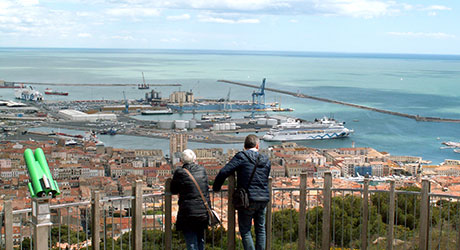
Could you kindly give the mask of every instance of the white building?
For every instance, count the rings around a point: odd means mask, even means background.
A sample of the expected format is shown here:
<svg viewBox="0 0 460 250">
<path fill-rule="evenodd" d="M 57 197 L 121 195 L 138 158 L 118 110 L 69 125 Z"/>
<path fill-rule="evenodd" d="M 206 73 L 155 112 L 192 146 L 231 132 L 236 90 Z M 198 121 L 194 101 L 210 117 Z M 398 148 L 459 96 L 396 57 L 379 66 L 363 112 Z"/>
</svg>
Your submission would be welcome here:
<svg viewBox="0 0 460 250">
<path fill-rule="evenodd" d="M 66 110 L 60 110 L 59 113 L 63 118 L 73 121 L 79 121 L 84 122 L 82 121 L 95 122 L 101 120 L 115 120 L 117 119 L 115 114 L 88 114 L 80 111 L 68 109 Z"/>
</svg>

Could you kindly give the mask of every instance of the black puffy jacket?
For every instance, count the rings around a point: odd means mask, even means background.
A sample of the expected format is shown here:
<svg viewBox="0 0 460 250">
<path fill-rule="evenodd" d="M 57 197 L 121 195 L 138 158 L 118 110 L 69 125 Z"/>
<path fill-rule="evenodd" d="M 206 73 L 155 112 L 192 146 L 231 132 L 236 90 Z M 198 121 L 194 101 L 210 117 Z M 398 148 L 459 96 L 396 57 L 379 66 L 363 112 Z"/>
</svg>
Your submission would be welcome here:
<svg viewBox="0 0 460 250">
<path fill-rule="evenodd" d="M 171 194 L 179 194 L 179 202 L 178 200 L 179 210 L 177 215 L 176 228 L 178 230 L 199 230 L 207 227 L 208 217 L 208 213 L 199 192 L 189 175 L 184 171 L 184 167 L 191 172 L 199 186 L 209 205 L 210 204 L 209 193 L 208 178 L 204 167 L 196 164 L 184 164 L 183 167 L 175 170 L 171 184 Z"/>
<path fill-rule="evenodd" d="M 269 201 L 268 179 L 270 174 L 271 164 L 267 156 L 263 155 L 251 150 L 245 150 L 246 155 L 242 152 L 238 152 L 219 172 L 215 179 L 213 186 L 213 191 L 219 191 L 226 178 L 231 175 L 236 171 L 237 173 L 237 187 L 248 188 L 249 197 L 250 201 L 265 202 Z M 251 174 L 254 168 L 254 164 L 247 158 L 250 157 L 255 163 L 259 157 L 259 164 L 252 180 L 248 185 Z"/>
</svg>

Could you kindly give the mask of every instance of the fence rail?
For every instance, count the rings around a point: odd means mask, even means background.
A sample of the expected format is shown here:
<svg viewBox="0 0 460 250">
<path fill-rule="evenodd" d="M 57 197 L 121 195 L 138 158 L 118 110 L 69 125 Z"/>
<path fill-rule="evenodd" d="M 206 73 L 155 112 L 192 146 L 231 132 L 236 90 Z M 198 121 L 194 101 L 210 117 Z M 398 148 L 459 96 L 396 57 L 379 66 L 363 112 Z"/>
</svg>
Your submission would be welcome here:
<svg viewBox="0 0 460 250">
<path fill-rule="evenodd" d="M 325 173 L 323 188 L 307 188 L 307 174 L 301 174 L 299 188 L 272 188 L 270 180 L 270 200 L 267 213 L 267 249 L 374 249 L 460 249 L 460 197 L 450 195 L 430 193 L 430 182 L 423 179 L 421 191 L 395 190 L 394 182 L 390 182 L 390 190 L 369 190 L 369 181 L 365 180 L 360 189 L 348 189 L 332 188 L 332 179 L 330 173 Z M 48 215 L 50 223 L 44 226 L 36 221 L 41 220 L 34 209 L 12 210 L 12 201 L 6 201 L 0 215 L 1 234 L 0 241 L 0 249 L 37 249 L 37 247 L 53 249 L 163 249 L 176 249 L 185 248 L 185 242 L 182 235 L 173 228 L 177 212 L 177 196 L 172 196 L 169 190 L 170 180 L 165 182 L 165 191 L 160 194 L 142 194 L 142 181 L 135 182 L 131 196 L 101 198 L 99 191 L 93 193 L 90 201 L 53 205 L 49 207 Z M 205 233 L 206 244 L 209 249 L 242 249 L 241 239 L 237 234 L 236 213 L 231 201 L 236 180 L 232 176 L 229 180 L 228 190 L 210 193 L 212 205 L 224 223 L 224 228 L 207 229 Z"/>
</svg>

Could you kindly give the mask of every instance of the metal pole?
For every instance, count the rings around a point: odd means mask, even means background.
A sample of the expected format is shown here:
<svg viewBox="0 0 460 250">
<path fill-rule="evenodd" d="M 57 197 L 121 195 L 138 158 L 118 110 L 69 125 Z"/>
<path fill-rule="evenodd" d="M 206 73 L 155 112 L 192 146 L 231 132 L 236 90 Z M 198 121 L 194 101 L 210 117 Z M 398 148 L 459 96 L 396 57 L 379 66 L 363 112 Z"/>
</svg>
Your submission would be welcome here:
<svg viewBox="0 0 460 250">
<path fill-rule="evenodd" d="M 235 227 L 236 223 L 235 214 L 235 209 L 232 201 L 233 199 L 234 192 L 235 186 L 235 177 L 236 176 L 232 175 L 228 177 L 228 209 L 227 216 L 228 214 L 227 237 L 227 249 L 230 250 L 235 250 L 236 246 L 235 239 Z"/>
<path fill-rule="evenodd" d="M 332 184 L 332 177 L 331 172 L 325 172 L 324 180 L 323 193 L 324 202 L 323 203 L 323 214 L 322 235 L 322 250 L 330 250 L 330 238 L 331 216 L 331 206 L 332 194 L 331 190 Z"/>
<path fill-rule="evenodd" d="M 269 201 L 267 205 L 266 222 L 266 249 L 270 250 L 271 249 L 272 231 L 272 179 L 270 176 L 268 185 L 269 191 Z"/>
<path fill-rule="evenodd" d="M 13 250 L 13 219 L 12 206 L 12 202 L 11 200 L 7 200 L 4 204 L 4 210 L 5 222 L 4 220 L 5 226 L 5 244 L 6 250 Z M 0 224 L 0 228 L 1 230 L 1 226 Z"/>
<path fill-rule="evenodd" d="M 52 225 L 50 218 L 50 211 L 49 196 L 44 198 L 32 198 L 32 220 L 33 232 L 34 250 L 48 249 L 49 245 L 48 244 L 48 227 Z"/>
<path fill-rule="evenodd" d="M 142 210 L 143 198 L 142 181 L 137 179 L 133 186 L 133 196 L 135 197 L 133 201 L 132 202 L 132 223 L 133 235 L 132 233 L 133 241 L 133 249 L 136 250 L 142 250 Z"/>
<path fill-rule="evenodd" d="M 300 193 L 299 214 L 298 235 L 298 249 L 301 250 L 305 250 L 306 248 L 306 197 L 307 177 L 307 173 L 301 173 L 300 176 Z"/>
<path fill-rule="evenodd" d="M 364 181 L 363 194 L 363 218 L 361 236 L 361 249 L 363 250 L 367 250 L 368 237 L 367 232 L 368 234 L 368 228 L 369 212 L 369 208 L 368 199 L 369 199 L 368 195 L 369 183 L 369 179 L 365 177 Z"/>
<path fill-rule="evenodd" d="M 100 192 L 95 190 L 92 194 L 92 198 L 91 211 L 92 214 L 91 219 L 91 233 L 92 237 L 91 241 L 93 250 L 99 250 L 100 248 L 100 217 L 101 219 L 100 212 Z M 106 243 L 105 241 L 104 244 Z"/>
<path fill-rule="evenodd" d="M 172 205 L 171 184 L 171 178 L 166 179 L 165 190 L 165 249 L 168 250 L 172 249 Z"/>
<path fill-rule="evenodd" d="M 421 199 L 420 210 L 420 226 L 419 245 L 419 249 L 422 250 L 428 250 L 429 234 L 429 200 L 430 184 L 429 180 L 425 179 L 423 180 L 422 181 Z"/>
<path fill-rule="evenodd" d="M 395 209 L 395 181 L 391 179 L 390 183 L 389 204 L 389 216 L 387 238 L 387 250 L 392 250 L 393 248 L 394 234 L 394 229 Z"/>
</svg>

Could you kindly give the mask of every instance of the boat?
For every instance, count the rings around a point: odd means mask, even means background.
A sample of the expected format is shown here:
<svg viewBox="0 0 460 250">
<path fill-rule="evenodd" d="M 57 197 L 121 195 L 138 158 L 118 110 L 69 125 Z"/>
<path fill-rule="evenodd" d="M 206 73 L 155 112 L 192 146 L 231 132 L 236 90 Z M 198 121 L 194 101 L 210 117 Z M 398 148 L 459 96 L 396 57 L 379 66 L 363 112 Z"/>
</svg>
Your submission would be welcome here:
<svg viewBox="0 0 460 250">
<path fill-rule="evenodd" d="M 172 110 L 170 109 L 163 109 L 159 110 L 145 110 L 141 111 L 141 115 L 169 115 L 173 114 Z"/>
<path fill-rule="evenodd" d="M 274 112 L 291 112 L 295 110 L 292 108 L 282 108 L 281 105 L 281 98 L 280 101 L 277 106 L 278 107 L 275 107 L 271 110 Z"/>
<path fill-rule="evenodd" d="M 49 88 L 47 88 L 44 93 L 47 95 L 58 95 L 67 96 L 68 94 L 68 92 L 62 92 L 53 90 Z"/>
<path fill-rule="evenodd" d="M 226 120 L 231 118 L 231 116 L 227 114 L 204 114 L 201 116 L 201 120 L 206 121 L 219 121 Z"/>
<path fill-rule="evenodd" d="M 72 139 L 69 139 L 65 141 L 65 146 L 68 146 L 77 145 L 77 141 L 76 141 Z"/>
<path fill-rule="evenodd" d="M 291 112 L 295 110 L 292 108 L 283 108 L 280 107 L 272 109 L 273 112 Z"/>
<path fill-rule="evenodd" d="M 116 135 L 117 133 L 117 129 L 116 129 L 112 127 L 113 128 L 107 129 L 106 129 L 99 131 L 99 134 L 104 135 Z"/>
<path fill-rule="evenodd" d="M 331 118 L 325 117 L 321 119 L 317 119 L 313 122 L 302 122 L 296 119 L 290 118 L 285 122 L 275 126 L 263 136 L 263 140 L 268 141 L 295 141 L 308 140 L 331 139 L 348 137 L 348 136 L 355 131 L 344 127 L 344 123 L 340 123 L 335 120 Z"/>
<path fill-rule="evenodd" d="M 256 119 L 263 118 L 267 118 L 269 117 L 266 113 L 264 114 L 257 114 L 245 115 L 244 118 L 251 119 L 251 118 Z"/>
<path fill-rule="evenodd" d="M 138 89 L 149 89 L 149 85 L 147 84 L 146 84 L 144 76 L 144 74 L 142 71 L 143 82 L 142 84 L 138 84 Z"/>
<path fill-rule="evenodd" d="M 15 98 L 18 99 L 29 101 L 41 101 L 43 100 L 43 96 L 39 91 L 35 90 L 31 87 L 27 88 L 20 88 L 15 90 Z"/>
<path fill-rule="evenodd" d="M 442 144 L 443 144 L 450 148 L 460 148 L 460 142 L 446 141 L 448 142 L 442 142 Z"/>
</svg>

